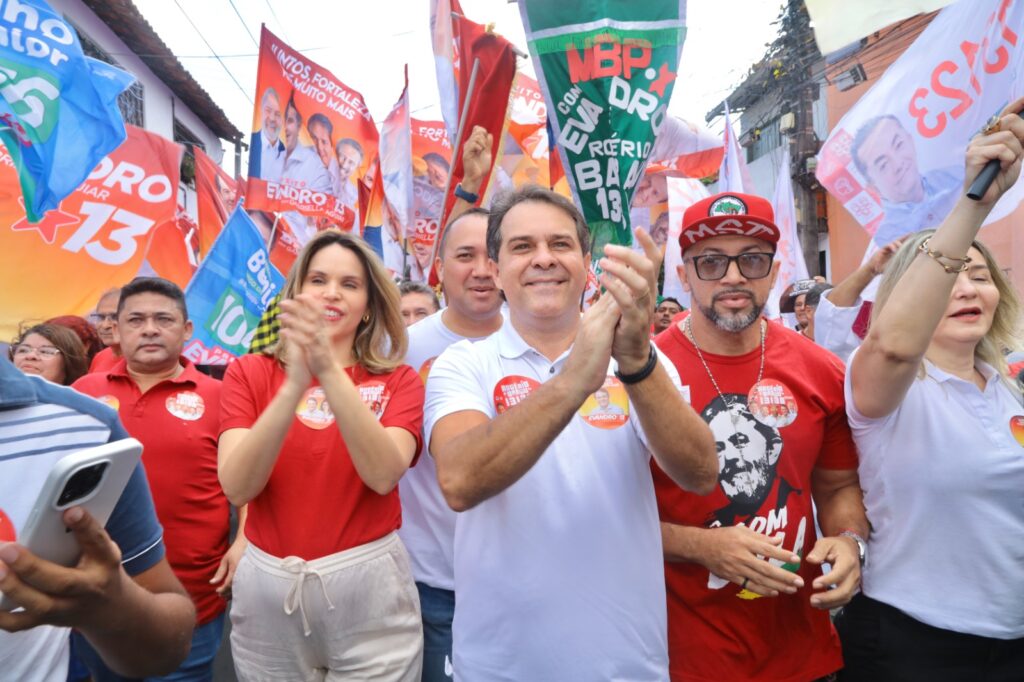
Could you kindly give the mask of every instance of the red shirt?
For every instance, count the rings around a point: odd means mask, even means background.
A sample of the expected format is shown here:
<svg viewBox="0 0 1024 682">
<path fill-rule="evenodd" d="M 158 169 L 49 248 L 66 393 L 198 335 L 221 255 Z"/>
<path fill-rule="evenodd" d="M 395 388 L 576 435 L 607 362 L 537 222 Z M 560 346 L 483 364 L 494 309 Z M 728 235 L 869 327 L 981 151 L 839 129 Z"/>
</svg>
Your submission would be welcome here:
<svg viewBox="0 0 1024 682">
<path fill-rule="evenodd" d="M 315 380 L 300 402 L 266 487 L 249 503 L 245 533 L 250 542 L 265 552 L 278 557 L 296 556 L 309 561 L 377 540 L 400 527 L 401 515 L 398 487 L 381 496 L 365 485 L 356 471 L 322 389 Z M 404 364 L 390 373 L 372 374 L 359 366 L 345 369 L 365 401 L 384 427 L 403 427 L 416 438 L 416 452 L 420 450 L 424 395 L 424 383 L 413 369 Z M 223 382 L 221 432 L 235 428 L 251 428 L 278 391 L 286 376 L 284 368 L 271 357 L 254 354 L 241 357 L 229 365 Z"/>
<path fill-rule="evenodd" d="M 199 372 L 188 360 L 181 358 L 184 370 L 178 377 L 161 382 L 143 394 L 128 374 L 125 359 L 120 359 L 110 371 L 85 375 L 73 384 L 74 389 L 98 399 L 116 409 L 128 433 L 144 444 L 143 461 L 158 517 L 163 526 L 168 562 L 196 605 L 199 625 L 209 622 L 226 608 L 226 601 L 215 593 L 216 586 L 209 583 L 228 548 L 230 508 L 217 476 L 217 448 L 221 386 L 219 382 Z"/>
<path fill-rule="evenodd" d="M 107 372 L 113 369 L 122 359 L 119 355 L 115 354 L 113 346 L 108 346 L 96 354 L 91 361 L 88 373 L 101 372 Z"/>
<path fill-rule="evenodd" d="M 783 535 L 783 547 L 804 558 L 816 543 L 811 493 L 811 475 L 813 468 L 856 469 L 858 461 L 845 413 L 843 387 L 844 366 L 835 356 L 780 324 L 767 324 L 764 373 L 759 390 L 752 393 L 760 365 L 760 347 L 742 356 L 720 356 L 701 349 L 712 374 L 733 409 L 723 410 L 722 402 L 691 342 L 675 324 L 656 338 L 656 344 L 674 362 L 691 403 L 713 430 L 719 454 L 719 487 L 704 497 L 683 491 L 652 462 L 660 515 L 664 522 L 709 528 L 741 524 L 770 536 Z M 806 586 L 795 594 L 761 598 L 713 575 L 698 563 L 666 562 L 670 674 L 674 682 L 771 680 L 775 682 L 805 682 L 828 674 L 842 667 L 840 644 L 827 612 L 810 607 L 811 581 L 821 573 L 819 566 L 803 561 L 798 568 Z"/>
</svg>

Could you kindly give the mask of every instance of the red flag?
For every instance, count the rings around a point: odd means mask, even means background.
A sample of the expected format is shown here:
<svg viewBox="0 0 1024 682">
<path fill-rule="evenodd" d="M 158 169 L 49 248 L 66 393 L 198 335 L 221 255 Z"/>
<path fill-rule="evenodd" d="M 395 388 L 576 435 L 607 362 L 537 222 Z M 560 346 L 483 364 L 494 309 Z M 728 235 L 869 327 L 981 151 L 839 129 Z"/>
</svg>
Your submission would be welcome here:
<svg viewBox="0 0 1024 682">
<path fill-rule="evenodd" d="M 240 197 L 241 183 L 229 175 L 198 147 L 194 147 L 196 195 L 200 244 L 200 254 L 205 257 Z"/>
</svg>

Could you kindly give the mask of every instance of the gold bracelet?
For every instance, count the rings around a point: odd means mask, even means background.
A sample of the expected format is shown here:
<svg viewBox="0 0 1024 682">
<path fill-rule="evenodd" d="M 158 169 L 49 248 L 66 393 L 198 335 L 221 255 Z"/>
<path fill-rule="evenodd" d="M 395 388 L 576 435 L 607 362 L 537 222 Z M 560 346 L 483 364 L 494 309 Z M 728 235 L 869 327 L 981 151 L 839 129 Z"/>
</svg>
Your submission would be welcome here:
<svg viewBox="0 0 1024 682">
<path fill-rule="evenodd" d="M 952 274 L 966 271 L 972 259 L 968 256 L 961 258 L 957 258 L 945 255 L 938 251 L 933 250 L 929 248 L 930 237 L 922 242 L 918 248 L 918 251 L 927 255 L 940 265 L 948 274 Z M 950 263 L 944 262 L 945 261 L 950 261 Z"/>
</svg>

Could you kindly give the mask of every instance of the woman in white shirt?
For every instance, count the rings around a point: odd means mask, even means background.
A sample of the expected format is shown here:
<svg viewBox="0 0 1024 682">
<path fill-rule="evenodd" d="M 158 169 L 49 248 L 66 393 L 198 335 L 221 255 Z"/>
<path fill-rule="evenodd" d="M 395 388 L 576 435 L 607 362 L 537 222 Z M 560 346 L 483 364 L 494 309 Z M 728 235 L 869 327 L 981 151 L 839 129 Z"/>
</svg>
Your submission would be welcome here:
<svg viewBox="0 0 1024 682">
<path fill-rule="evenodd" d="M 1021 303 L 990 251 L 974 238 L 995 203 L 1017 180 L 1021 167 L 1024 118 L 1004 113 L 999 128 L 976 137 L 968 147 L 965 178 L 972 181 L 991 158 L 1000 160 L 1000 174 L 979 202 L 962 197 L 939 229 L 910 236 L 889 264 L 877 295 L 869 335 L 851 358 L 846 384 L 848 417 L 861 455 L 860 478 L 872 531 L 863 572 L 863 590 L 837 619 L 846 665 L 840 680 L 1020 680 L 1024 674 L 1024 413 L 1019 385 L 1008 376 L 1002 351 L 1020 344 Z M 1018 113 L 1024 106 L 1024 98 L 1006 109 Z"/>
</svg>

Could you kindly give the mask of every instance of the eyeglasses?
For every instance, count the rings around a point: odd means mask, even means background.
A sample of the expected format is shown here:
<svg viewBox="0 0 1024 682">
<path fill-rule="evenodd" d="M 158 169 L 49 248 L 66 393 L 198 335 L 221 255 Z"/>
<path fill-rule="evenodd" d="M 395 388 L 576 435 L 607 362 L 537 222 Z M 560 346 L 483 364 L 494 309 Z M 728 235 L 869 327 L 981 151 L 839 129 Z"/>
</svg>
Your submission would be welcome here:
<svg viewBox="0 0 1024 682">
<path fill-rule="evenodd" d="M 91 323 L 95 325 L 104 322 L 112 322 L 116 321 L 116 313 L 102 313 L 94 312 L 89 314 L 88 318 Z"/>
<path fill-rule="evenodd" d="M 774 256 L 772 253 L 750 252 L 732 256 L 721 254 L 711 254 L 692 257 L 686 260 L 692 261 L 698 278 L 702 280 L 719 280 L 725 277 L 731 263 L 735 261 L 740 273 L 745 279 L 760 279 L 766 277 L 770 272 Z"/>
<path fill-rule="evenodd" d="M 52 358 L 60 354 L 61 350 L 52 346 L 46 346 L 36 347 L 26 344 L 20 344 L 14 347 L 14 357 L 24 357 L 33 354 L 37 354 L 43 357 Z"/>
</svg>

